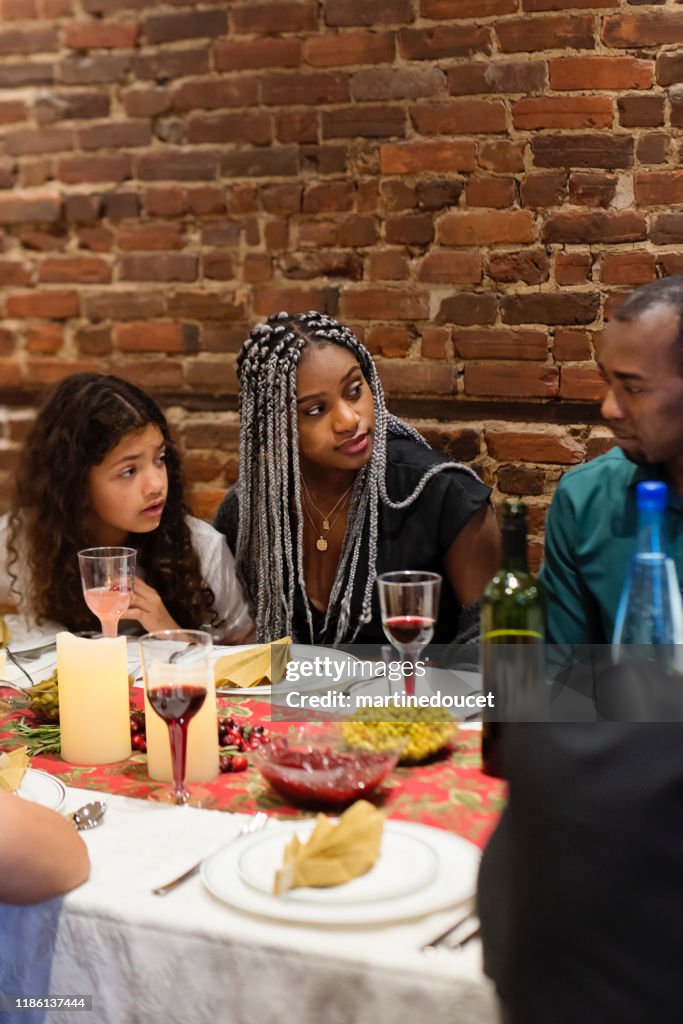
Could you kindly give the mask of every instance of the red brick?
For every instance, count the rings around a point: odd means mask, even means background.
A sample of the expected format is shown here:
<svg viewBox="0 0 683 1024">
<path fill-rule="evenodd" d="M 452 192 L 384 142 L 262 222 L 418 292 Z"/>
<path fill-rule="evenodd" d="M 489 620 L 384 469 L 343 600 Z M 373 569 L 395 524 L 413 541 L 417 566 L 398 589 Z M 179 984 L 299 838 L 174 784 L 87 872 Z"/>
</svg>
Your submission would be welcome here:
<svg viewBox="0 0 683 1024">
<path fill-rule="evenodd" d="M 544 361 L 547 354 L 547 336 L 545 332 L 535 331 L 514 331 L 507 329 L 476 329 L 463 331 L 459 329 L 453 331 L 453 342 L 455 354 L 463 359 L 512 359 L 528 361 Z"/>
<path fill-rule="evenodd" d="M 528 365 L 518 366 L 492 362 L 483 364 L 469 364 L 464 369 L 464 390 L 466 395 L 477 395 L 495 397 L 532 397 L 548 398 L 557 396 L 559 388 L 559 372 L 556 367 Z"/>
<path fill-rule="evenodd" d="M 411 23 L 414 19 L 411 0 L 376 0 L 370 5 L 364 0 L 327 0 L 325 7 L 325 25 L 343 27 L 361 25 L 375 25 L 404 24 Z"/>
<path fill-rule="evenodd" d="M 167 356 L 159 359 L 142 360 L 138 357 L 133 360 L 122 360 L 112 363 L 111 368 L 113 372 L 136 385 L 144 390 L 153 391 L 166 390 L 180 390 L 186 382 L 183 372 L 183 363 L 178 360 L 172 360 Z"/>
<path fill-rule="evenodd" d="M 514 179 L 506 177 L 497 177 L 489 176 L 485 177 L 471 178 L 467 184 L 465 194 L 466 203 L 470 207 L 484 207 L 500 209 L 506 209 L 514 204 L 516 195 L 516 187 Z"/>
<path fill-rule="evenodd" d="M 126 225 L 119 228 L 116 237 L 118 247 L 123 250 L 160 251 L 182 249 L 185 243 L 181 229 L 175 224 L 149 222 Z"/>
<path fill-rule="evenodd" d="M 67 57 L 60 62 L 59 69 L 62 83 L 67 85 L 74 84 L 85 84 L 105 82 L 119 82 L 125 80 L 131 65 L 131 55 L 98 54 L 96 61 L 89 57 Z"/>
<path fill-rule="evenodd" d="M 18 20 L 25 20 L 38 17 L 36 0 L 3 0 L 0 4 L 0 17 L 3 21 Z"/>
<path fill-rule="evenodd" d="M 107 228 L 101 227 L 84 227 L 79 229 L 77 235 L 79 248 L 93 251 L 94 252 L 111 252 L 114 235 L 112 231 Z"/>
<path fill-rule="evenodd" d="M 499 462 L 512 460 L 526 462 L 572 465 L 582 462 L 585 455 L 585 447 L 580 441 L 547 427 L 542 431 L 510 430 L 500 431 L 493 429 L 485 431 L 485 439 L 490 455 Z"/>
<path fill-rule="evenodd" d="M 63 227 L 59 225 L 54 225 L 43 228 L 37 227 L 27 227 L 19 226 L 13 231 L 24 249 L 41 252 L 47 251 L 64 250 L 66 243 L 66 235 Z"/>
<path fill-rule="evenodd" d="M 163 291 L 152 292 L 124 290 L 110 288 L 100 292 L 85 294 L 83 300 L 84 316 L 92 321 L 112 319 L 117 320 L 131 320 L 152 319 L 166 314 L 166 297 Z"/>
<path fill-rule="evenodd" d="M 137 158 L 137 177 L 143 180 L 212 180 L 216 178 L 218 156 L 215 151 L 198 150 L 194 151 L 166 148 L 162 151 L 151 150 Z"/>
<path fill-rule="evenodd" d="M 651 11 L 639 13 L 609 16 L 604 19 L 601 34 L 603 42 L 608 46 L 617 48 L 644 47 L 664 45 L 668 46 L 683 42 L 683 13 L 673 11 Z"/>
<path fill-rule="evenodd" d="M 325 35 L 311 36 L 305 39 L 303 47 L 303 60 L 313 66 L 328 66 L 337 67 L 349 65 L 355 65 L 391 63 L 394 58 L 394 33 L 385 31 L 370 32 L 356 31 L 338 35 Z"/>
<path fill-rule="evenodd" d="M 598 315 L 600 304 L 600 298 L 597 294 L 582 292 L 541 293 L 513 294 L 504 296 L 501 301 L 502 319 L 504 323 L 515 324 L 536 324 L 561 325 L 565 326 L 591 323 Z"/>
<path fill-rule="evenodd" d="M 422 329 L 421 340 L 421 354 L 423 358 L 439 360 L 447 359 L 450 334 L 449 328 L 428 326 Z"/>
<path fill-rule="evenodd" d="M 401 137 L 405 135 L 405 114 L 402 107 L 394 106 L 382 106 L 360 105 L 322 112 L 322 134 L 324 139 L 355 137 L 381 138 L 394 136 Z"/>
<path fill-rule="evenodd" d="M 172 92 L 172 104 L 174 109 L 181 112 L 201 108 L 208 109 L 253 106 L 258 102 L 258 82 L 256 77 L 239 76 L 234 78 L 215 79 L 211 78 L 188 80 L 180 83 Z"/>
<path fill-rule="evenodd" d="M 349 77 L 346 73 L 318 72 L 296 74 L 289 72 L 264 75 L 261 80 L 261 88 L 262 102 L 266 105 L 278 106 L 307 104 L 313 106 L 347 102 L 350 98 Z"/>
<path fill-rule="evenodd" d="M 437 236 L 440 243 L 447 245 L 459 245 L 466 246 L 533 242 L 535 238 L 534 220 L 532 214 L 524 209 L 503 212 L 457 211 L 444 214 L 437 220 Z"/>
<path fill-rule="evenodd" d="M 296 32 L 305 32 L 317 29 L 317 4 L 313 3 L 300 2 L 252 3 L 231 6 L 231 28 L 236 33 L 263 33 L 269 36 L 277 25 L 279 31 Z"/>
<path fill-rule="evenodd" d="M 654 61 L 627 56 L 565 56 L 548 59 L 548 71 L 551 90 L 564 90 L 621 91 L 631 89 L 650 89 L 653 83 Z"/>
<path fill-rule="evenodd" d="M 677 212 L 669 214 L 661 214 L 656 217 L 650 227 L 649 236 L 650 242 L 656 245 L 680 244 L 683 240 L 683 214 Z"/>
<path fill-rule="evenodd" d="M 170 90 L 166 87 L 145 86 L 145 87 L 136 86 L 124 91 L 121 96 L 126 114 L 130 117 L 154 117 L 169 110 L 171 106 Z"/>
<path fill-rule="evenodd" d="M 430 283 L 445 284 L 479 284 L 482 276 L 481 258 L 478 250 L 459 252 L 452 252 L 433 249 L 423 258 L 418 271 L 418 280 Z"/>
<path fill-rule="evenodd" d="M 605 135 L 538 135 L 530 141 L 535 166 L 586 168 L 605 168 L 609 170 L 632 167 L 634 142 L 632 136 L 622 136 L 609 133 Z"/>
<path fill-rule="evenodd" d="M 35 154 L 59 152 L 73 149 L 73 132 L 69 129 L 55 128 L 38 130 L 30 129 L 9 132 L 5 135 L 4 144 L 5 154 L 21 156 Z"/>
<path fill-rule="evenodd" d="M 351 81 L 351 97 L 357 102 L 384 100 L 409 99 L 437 96 L 443 92 L 443 74 L 437 67 L 385 68 L 378 67 L 365 69 L 355 72 Z"/>
<path fill-rule="evenodd" d="M 398 32 L 399 53 L 401 57 L 410 60 L 428 60 L 432 61 L 448 58 L 468 56 L 477 53 L 490 54 L 492 49 L 491 32 L 490 28 L 476 25 L 441 25 L 437 28 L 403 29 Z"/>
<path fill-rule="evenodd" d="M 368 178 L 360 181 L 356 181 L 356 208 L 359 213 L 377 212 L 379 204 L 379 196 L 378 179 Z"/>
<path fill-rule="evenodd" d="M 658 85 L 667 86 L 678 84 L 683 80 L 683 53 L 675 51 L 669 52 L 664 51 L 658 55 L 656 61 L 656 79 Z"/>
<path fill-rule="evenodd" d="M 431 213 L 407 213 L 386 218 L 385 226 L 385 239 L 390 244 L 425 246 L 432 242 L 434 235 L 434 220 Z"/>
<path fill-rule="evenodd" d="M 562 171 L 548 171 L 528 174 L 524 176 L 520 188 L 520 198 L 523 206 L 534 208 L 544 208 L 561 205 L 564 201 L 567 193 L 567 173 Z"/>
<path fill-rule="evenodd" d="M 360 254 L 343 250 L 328 249 L 321 251 L 314 251 L 295 253 L 288 253 L 279 260 L 282 275 L 289 280 L 311 280 L 322 276 L 327 277 L 344 278 L 348 280 L 360 280 L 363 276 L 363 262 Z"/>
<path fill-rule="evenodd" d="M 41 187 L 47 183 L 52 177 L 52 165 L 50 159 L 41 159 L 24 162 L 17 168 L 16 164 L 7 162 L 2 165 L 1 183 L 0 187 L 7 190 L 16 187 L 24 189 L 33 189 Z"/>
<path fill-rule="evenodd" d="M 627 285 L 635 286 L 650 282 L 656 278 L 656 271 L 655 254 L 648 252 L 631 251 L 620 253 L 602 253 L 600 261 L 600 281 L 606 284 Z"/>
<path fill-rule="evenodd" d="M 79 354 L 84 355 L 107 355 L 112 351 L 111 334 L 111 330 L 109 326 L 96 325 L 88 325 L 77 330 L 75 334 L 74 338 Z"/>
<path fill-rule="evenodd" d="M 662 276 L 666 276 L 683 274 L 683 253 L 674 252 L 672 253 L 661 253 L 657 255 L 657 265 L 661 272 Z"/>
<path fill-rule="evenodd" d="M 26 349 L 33 354 L 44 354 L 53 355 L 57 353 L 62 346 L 63 338 L 63 326 L 58 324 L 46 323 L 44 324 L 35 324 L 28 327 L 26 331 Z"/>
<path fill-rule="evenodd" d="M 524 9 L 529 12 L 562 11 L 566 9 L 568 5 L 562 0 L 524 0 Z M 572 0 L 572 7 L 576 9 L 592 8 L 612 8 L 621 6 L 619 0 L 585 0 Z"/>
<path fill-rule="evenodd" d="M 209 214 L 224 213 L 226 209 L 224 190 L 219 186 L 214 187 L 210 186 L 201 186 L 187 190 L 188 211 L 199 216 Z"/>
<path fill-rule="evenodd" d="M 569 182 L 569 202 L 575 204 L 593 208 L 610 206 L 615 197 L 618 180 L 616 175 L 606 174 L 595 172 L 575 172 L 570 175 Z"/>
<path fill-rule="evenodd" d="M 340 301 L 340 312 L 343 318 L 355 318 L 361 320 L 385 320 L 389 310 L 392 320 L 420 320 L 429 318 L 429 297 L 427 293 L 414 291 L 374 287 L 356 290 L 346 290 L 342 295 Z"/>
<path fill-rule="evenodd" d="M 143 25 L 147 44 L 154 44 L 192 38 L 208 38 L 225 35 L 228 27 L 226 10 L 217 9 L 196 11 L 188 10 L 175 13 L 152 14 L 145 18 Z"/>
<path fill-rule="evenodd" d="M 656 127 L 664 125 L 664 95 L 623 95 L 618 98 L 619 122 L 623 127 Z M 676 124 L 676 120 L 672 120 L 672 124 Z"/>
<path fill-rule="evenodd" d="M 26 364 L 26 375 L 32 386 L 53 386 L 66 377 L 74 373 L 89 372 L 101 372 L 102 367 L 96 360 L 71 361 L 67 362 L 60 356 L 52 358 L 48 356 L 43 357 L 38 356 L 34 358 L 29 357 Z"/>
<path fill-rule="evenodd" d="M 77 156 L 60 159 L 57 164 L 56 175 L 59 180 L 69 184 L 75 184 L 105 182 L 120 182 L 131 176 L 132 160 L 128 154 L 112 154 L 110 155 Z"/>
<path fill-rule="evenodd" d="M 543 230 L 543 239 L 547 242 L 576 243 L 611 243 L 640 241 L 646 239 L 647 227 L 644 215 L 634 210 L 614 211 L 592 210 L 587 212 L 563 211 L 552 214 L 547 218 Z"/>
<path fill-rule="evenodd" d="M 149 124 L 135 120 L 118 122 L 112 121 L 91 124 L 86 128 L 78 129 L 77 133 L 80 146 L 84 149 L 135 147 L 147 145 L 151 139 L 151 128 Z"/>
<path fill-rule="evenodd" d="M 287 214 L 299 213 L 302 208 L 302 186 L 291 184 L 265 186 L 262 190 L 261 195 L 263 209 L 270 213 Z M 341 183 L 327 183 L 311 186 L 314 191 L 312 201 L 314 210 L 317 202 L 323 203 L 318 209 L 323 209 L 325 203 L 331 201 L 341 201 L 341 196 L 334 190 L 339 188 L 348 189 L 352 194 L 352 186 Z M 322 189 L 322 192 L 318 192 L 316 197 L 316 189 Z M 346 208 L 352 208 L 352 201 Z M 325 190 L 332 188 L 331 192 Z"/>
<path fill-rule="evenodd" d="M 178 253 L 168 254 L 156 254 L 125 255 L 119 261 L 119 280 L 124 281 L 177 281 L 190 282 L 197 279 L 198 265 L 197 257 Z"/>
<path fill-rule="evenodd" d="M 436 324 L 451 323 L 465 326 L 493 324 L 497 318 L 498 306 L 496 296 L 489 292 L 458 292 L 442 299 L 436 318 Z"/>
<path fill-rule="evenodd" d="M 368 263 L 368 279 L 373 281 L 380 280 L 406 280 L 409 276 L 409 263 L 404 253 L 398 250 L 385 250 L 371 253 Z"/>
<path fill-rule="evenodd" d="M 469 132 L 476 132 L 476 134 L 505 132 L 507 128 L 506 108 L 503 101 L 473 99 L 469 100 L 457 100 L 445 103 L 416 105 L 411 110 L 411 117 L 417 131 L 424 135 L 435 134 L 442 134 L 446 135 Z"/>
<path fill-rule="evenodd" d="M 683 171 L 669 169 L 668 171 L 639 173 L 635 175 L 635 200 L 640 205 L 668 206 L 683 203 Z"/>
<path fill-rule="evenodd" d="M 249 143 L 255 145 L 266 145 L 272 141 L 272 125 L 271 116 L 265 112 L 260 113 L 247 113 L 203 115 L 190 117 L 186 123 L 186 136 L 189 144 L 216 143 Z"/>
<path fill-rule="evenodd" d="M 528 95 L 545 91 L 546 68 L 545 61 L 497 61 L 488 63 L 478 62 L 460 63 L 456 66 L 448 69 L 448 82 L 449 92 L 453 95 L 463 95 L 488 93 L 519 94 Z"/>
<path fill-rule="evenodd" d="M 203 276 L 209 279 L 216 280 L 231 280 L 234 276 L 234 268 L 233 257 L 222 250 L 211 252 L 204 252 L 202 262 Z"/>
<path fill-rule="evenodd" d="M 0 124 L 6 124 L 26 120 L 27 118 L 27 108 L 25 102 L 12 100 L 0 102 Z"/>
<path fill-rule="evenodd" d="M 0 355 L 5 356 L 14 352 L 16 344 L 16 338 L 13 332 L 5 328 L 0 328 Z"/>
<path fill-rule="evenodd" d="M 304 189 L 302 206 L 303 212 L 349 211 L 353 209 L 354 199 L 354 190 L 352 182 L 338 181 L 336 182 L 320 182 L 309 185 Z"/>
<path fill-rule="evenodd" d="M 270 69 L 280 67 L 299 67 L 301 59 L 301 41 L 294 38 L 266 38 L 236 41 L 219 40 L 214 43 L 213 50 L 216 71 L 236 71 L 260 69 Z"/>
<path fill-rule="evenodd" d="M 143 352 L 147 351 L 154 352 L 182 353 L 188 351 L 187 341 L 197 337 L 197 329 L 191 325 L 185 326 L 175 323 L 161 322 L 134 321 L 126 324 L 116 324 L 114 328 L 114 340 L 117 348 L 123 351 Z"/>
<path fill-rule="evenodd" d="M 203 45 L 197 48 L 177 49 L 164 49 L 136 55 L 133 62 L 134 75 L 136 79 L 153 79 L 173 81 L 189 76 L 205 74 L 210 70 L 209 63 L 209 48 Z"/>
<path fill-rule="evenodd" d="M 147 189 L 144 195 L 144 203 L 147 213 L 153 216 L 178 216 L 188 211 L 188 202 L 187 191 L 183 188 L 171 186 L 159 186 Z"/>
<path fill-rule="evenodd" d="M 20 318 L 37 317 L 55 319 L 66 319 L 73 316 L 78 316 L 80 309 L 78 292 L 72 291 L 39 291 L 35 290 L 31 292 L 9 294 L 6 301 L 7 316 Z"/>
<path fill-rule="evenodd" d="M 585 361 L 591 359 L 592 355 L 589 335 L 586 331 L 557 330 L 554 337 L 553 348 L 553 355 L 556 361 Z"/>
<path fill-rule="evenodd" d="M 568 15 L 535 17 L 531 16 L 500 21 L 494 25 L 500 48 L 504 52 L 518 52 L 527 53 L 539 51 L 563 49 L 593 49 L 595 45 L 593 15 Z"/>
<path fill-rule="evenodd" d="M 10 259 L 0 259 L 0 287 L 15 286 L 27 286 L 31 284 L 33 276 L 31 263 L 26 260 Z"/>
<path fill-rule="evenodd" d="M 521 467 L 513 465 L 499 466 L 497 474 L 497 486 L 501 493 L 519 495 L 523 497 L 531 495 L 542 495 L 545 490 L 545 474 L 543 470 L 536 468 Z"/>
<path fill-rule="evenodd" d="M 246 282 L 252 284 L 260 284 L 272 279 L 273 274 L 271 257 L 265 254 L 253 253 L 245 255 L 242 267 L 242 279 Z"/>
<path fill-rule="evenodd" d="M 593 365 L 584 367 L 578 366 L 563 366 L 560 370 L 560 398 L 568 400 L 589 401 L 602 402 L 606 391 L 605 383 L 599 371 Z"/>
<path fill-rule="evenodd" d="M 284 309 L 293 312 L 305 312 L 311 309 L 315 309 L 336 315 L 337 295 L 337 289 L 331 288 L 293 288 L 270 286 L 259 290 L 254 297 L 253 304 L 254 313 L 258 316 L 266 316 Z"/>
<path fill-rule="evenodd" d="M 169 298 L 168 305 L 168 312 L 171 317 L 182 318 L 193 320 L 212 320 L 229 321 L 240 320 L 244 318 L 244 310 L 241 298 L 222 289 L 218 291 L 185 291 L 177 289 Z"/>
<path fill-rule="evenodd" d="M 110 110 L 110 100 L 107 95 L 96 91 L 71 92 L 64 90 L 52 90 L 48 93 L 39 93 L 33 104 L 33 115 L 39 123 L 44 124 L 65 120 L 78 119 L 89 119 L 109 116 Z"/>
<path fill-rule="evenodd" d="M 277 250 L 286 250 L 289 246 L 290 241 L 289 236 L 289 225 L 287 220 L 281 219 L 268 221 L 263 228 L 263 237 L 266 249 L 270 251 Z"/>
<path fill-rule="evenodd" d="M 488 262 L 488 273 L 491 278 L 498 282 L 510 283 L 523 282 L 527 284 L 540 284 L 549 279 L 550 260 L 545 250 L 541 249 L 525 249 L 520 251 L 514 251 L 494 252 L 490 254 Z"/>
<path fill-rule="evenodd" d="M 582 284 L 591 280 L 592 258 L 590 253 L 573 252 L 557 253 L 555 260 L 555 276 L 557 284 L 561 285 Z"/>
<path fill-rule="evenodd" d="M 0 359 L 0 377 L 4 387 L 16 387 L 22 385 L 22 373 L 21 368 L 14 358 Z"/>
<path fill-rule="evenodd" d="M 551 97 L 533 97 L 520 100 L 512 104 L 512 116 L 514 127 L 521 130 L 531 130 L 549 128 L 571 129 L 611 127 L 614 118 L 612 98 L 604 96 L 553 96 Z"/>
<path fill-rule="evenodd" d="M 414 334 L 404 326 L 382 325 L 370 329 L 367 333 L 365 343 L 373 355 L 379 354 L 388 358 L 400 358 L 408 354 L 414 340 Z"/>
<path fill-rule="evenodd" d="M 383 174 L 408 174 L 432 172 L 454 173 L 460 171 L 474 171 L 475 143 L 469 139 L 461 141 L 423 142 L 382 145 L 380 150 L 381 168 Z"/>
<path fill-rule="evenodd" d="M 424 18 L 437 21 L 455 20 L 461 18 L 482 18 L 514 13 L 518 10 L 517 0 L 420 0 L 420 15 Z"/>
<path fill-rule="evenodd" d="M 73 49 L 83 50 L 92 49 L 127 49 L 135 46 L 139 32 L 139 26 L 137 22 L 131 21 L 121 21 L 92 20 L 80 22 L 73 21 L 64 25 L 63 32 L 63 39 L 64 45 Z"/>
<path fill-rule="evenodd" d="M 100 258 L 79 256 L 81 257 L 65 257 L 45 259 L 40 265 L 39 272 L 39 280 L 43 283 L 110 283 L 112 275 L 110 265 Z"/>
<path fill-rule="evenodd" d="M 255 212 L 259 209 L 259 190 L 258 186 L 250 183 L 232 185 L 228 193 L 228 209 L 231 214 L 239 214 Z"/>
<path fill-rule="evenodd" d="M 405 359 L 388 360 L 382 359 L 377 361 L 377 369 L 385 391 L 390 397 L 403 394 L 451 395 L 456 392 L 456 369 L 439 361 L 410 362 Z"/>
<path fill-rule="evenodd" d="M 310 110 L 284 110 L 276 113 L 275 118 L 275 133 L 278 141 L 286 143 L 291 142 L 315 142 L 318 137 L 318 115 L 316 111 Z"/>
<path fill-rule="evenodd" d="M 590 437 L 586 444 L 586 459 L 589 460 L 605 453 L 616 446 L 616 442 L 614 436 L 610 434 L 604 435 L 595 435 Z"/>
<path fill-rule="evenodd" d="M 0 56 L 19 55 L 28 55 L 55 52 L 59 49 L 59 36 L 57 26 L 40 26 L 33 28 L 11 28 L 0 32 Z"/>
<path fill-rule="evenodd" d="M 481 142 L 478 151 L 478 164 L 481 168 L 498 173 L 514 173 L 524 170 L 524 147 L 521 143 L 499 140 Z"/>
</svg>

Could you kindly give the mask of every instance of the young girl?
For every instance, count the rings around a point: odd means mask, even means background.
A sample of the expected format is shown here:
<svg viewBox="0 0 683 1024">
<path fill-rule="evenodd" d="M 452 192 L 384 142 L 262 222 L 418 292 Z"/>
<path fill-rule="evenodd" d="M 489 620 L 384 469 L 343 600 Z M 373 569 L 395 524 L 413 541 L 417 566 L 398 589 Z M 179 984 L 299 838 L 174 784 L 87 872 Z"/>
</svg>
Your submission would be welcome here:
<svg viewBox="0 0 683 1024">
<path fill-rule="evenodd" d="M 234 571 L 234 561 L 223 537 L 207 524 L 187 514 L 179 456 L 163 414 L 151 398 L 135 386 L 117 377 L 83 372 L 66 378 L 56 387 L 38 415 L 20 457 L 11 512 L 0 520 L 0 600 L 11 598 L 28 620 L 53 620 L 72 631 L 93 629 L 99 625 L 84 603 L 76 552 L 86 547 L 126 545 L 137 549 L 137 574 L 133 599 L 123 618 L 139 622 L 138 630 L 206 627 L 233 644 L 252 638 L 253 625 Z"/>
<path fill-rule="evenodd" d="M 435 453 L 415 430 L 387 412 L 381 385 L 371 355 L 347 328 L 321 313 L 294 315 L 281 312 L 253 330 L 238 358 L 240 385 L 240 484 L 225 497 L 214 523 L 228 538 L 256 623 L 258 639 L 264 641 L 290 633 L 302 642 L 385 642 L 374 583 L 379 573 L 405 569 L 438 571 L 445 576 L 434 639 L 443 644 L 462 634 L 466 624 L 462 610 L 477 600 L 499 563 L 499 533 L 488 499 L 490 491 L 472 471 Z"/>
</svg>

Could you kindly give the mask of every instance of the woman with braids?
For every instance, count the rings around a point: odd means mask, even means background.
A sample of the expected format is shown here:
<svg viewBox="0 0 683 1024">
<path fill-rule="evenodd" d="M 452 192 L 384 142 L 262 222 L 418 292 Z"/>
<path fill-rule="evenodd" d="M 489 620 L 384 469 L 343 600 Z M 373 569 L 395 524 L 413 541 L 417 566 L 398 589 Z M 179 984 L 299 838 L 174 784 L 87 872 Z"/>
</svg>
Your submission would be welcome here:
<svg viewBox="0 0 683 1024">
<path fill-rule="evenodd" d="M 120 378 L 93 373 L 68 376 L 55 388 L 38 415 L 21 453 L 11 511 L 0 520 L 0 599 L 13 601 L 27 621 L 53 620 L 72 631 L 93 629 L 97 621 L 84 603 L 76 552 L 91 546 L 131 546 L 137 549 L 138 574 L 132 603 L 123 618 L 137 621 L 141 630 L 208 627 L 235 644 L 251 637 L 253 625 L 235 574 L 233 558 L 223 538 L 211 526 L 187 514 L 179 457 L 163 413 L 148 395 Z"/>
<path fill-rule="evenodd" d="M 459 637 L 477 620 L 471 607 L 499 565 L 499 536 L 487 488 L 472 471 L 435 453 L 414 429 L 387 412 L 382 388 L 370 354 L 348 329 L 329 317 L 313 312 L 295 315 L 280 312 L 253 329 L 238 358 L 240 386 L 240 483 L 226 495 L 214 521 L 236 554 L 237 567 L 255 619 L 258 639 L 264 642 L 290 633 L 300 642 L 385 642 L 375 590 L 376 575 L 402 569 L 438 571 L 445 576 L 434 641 L 443 644 Z"/>
</svg>

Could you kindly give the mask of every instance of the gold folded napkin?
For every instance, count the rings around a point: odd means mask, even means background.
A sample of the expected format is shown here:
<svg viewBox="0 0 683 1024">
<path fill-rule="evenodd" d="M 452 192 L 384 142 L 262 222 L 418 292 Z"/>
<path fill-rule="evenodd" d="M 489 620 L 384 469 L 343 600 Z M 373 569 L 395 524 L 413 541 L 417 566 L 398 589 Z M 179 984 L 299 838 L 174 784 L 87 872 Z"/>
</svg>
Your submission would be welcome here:
<svg viewBox="0 0 683 1024">
<path fill-rule="evenodd" d="M 11 639 L 11 633 L 3 616 L 0 614 L 0 648 L 8 645 Z"/>
<path fill-rule="evenodd" d="M 279 895 L 290 889 L 300 887 L 325 887 L 343 884 L 369 871 L 379 857 L 384 821 L 384 814 L 367 801 L 359 800 L 346 810 L 335 825 L 323 813 L 317 816 L 314 828 L 307 842 L 301 843 L 295 834 L 285 850 L 283 866 L 276 872 L 274 882 L 274 894 Z"/>
<path fill-rule="evenodd" d="M 291 659 L 291 637 L 285 637 L 270 643 L 264 644 L 250 650 L 225 655 L 215 661 L 214 674 L 217 687 L 230 685 L 245 688 L 263 684 L 278 683 L 284 678 L 287 664 Z"/>
<path fill-rule="evenodd" d="M 0 752 L 0 789 L 10 792 L 14 792 L 18 789 L 22 779 L 30 763 L 26 745 L 7 752 Z"/>
</svg>

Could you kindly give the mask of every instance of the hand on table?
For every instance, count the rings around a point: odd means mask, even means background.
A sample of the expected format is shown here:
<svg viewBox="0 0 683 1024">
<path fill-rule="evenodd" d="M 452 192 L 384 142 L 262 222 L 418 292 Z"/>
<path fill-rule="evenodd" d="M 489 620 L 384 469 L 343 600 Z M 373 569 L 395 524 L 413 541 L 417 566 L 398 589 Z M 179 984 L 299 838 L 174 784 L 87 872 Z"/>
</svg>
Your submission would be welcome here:
<svg viewBox="0 0 683 1024">
<path fill-rule="evenodd" d="M 122 619 L 136 620 L 141 623 L 146 632 L 151 632 L 168 629 L 178 629 L 178 625 L 167 610 L 157 591 L 139 578 L 136 578 L 133 596 L 129 607 L 126 612 L 122 615 Z"/>
</svg>

